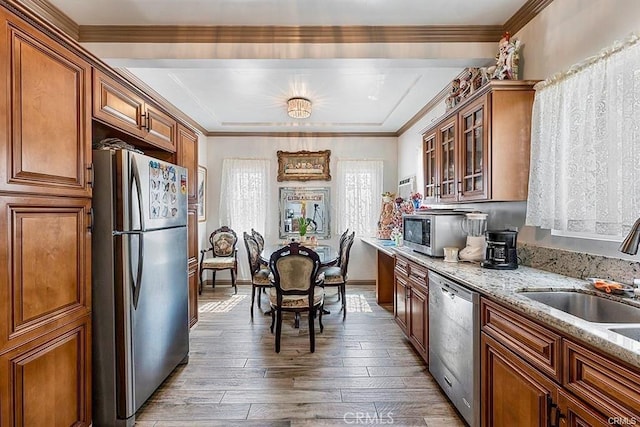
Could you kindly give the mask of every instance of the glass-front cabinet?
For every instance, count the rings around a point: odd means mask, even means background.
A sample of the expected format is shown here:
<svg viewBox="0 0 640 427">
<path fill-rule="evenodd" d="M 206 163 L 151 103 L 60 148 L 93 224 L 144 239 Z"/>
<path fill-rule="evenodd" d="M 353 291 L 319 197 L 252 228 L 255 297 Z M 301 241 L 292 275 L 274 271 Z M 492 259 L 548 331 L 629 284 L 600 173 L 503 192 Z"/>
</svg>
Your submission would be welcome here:
<svg viewBox="0 0 640 427">
<path fill-rule="evenodd" d="M 437 158 L 437 150 L 436 133 L 432 132 L 423 136 L 423 160 L 425 177 L 424 180 L 424 201 L 427 203 L 437 202 L 437 197 L 439 193 L 438 173 Z"/>
<path fill-rule="evenodd" d="M 461 111 L 459 115 L 461 137 L 460 158 L 460 178 L 461 184 L 459 200 L 486 199 L 488 195 L 487 188 L 488 181 L 486 178 L 488 154 L 488 145 L 486 116 L 487 97 L 482 97 Z"/>
<path fill-rule="evenodd" d="M 425 198 L 431 203 L 449 203 L 492 200 L 497 201 L 526 201 L 528 184 L 531 116 L 534 94 L 533 86 L 536 81 L 501 81 L 493 80 L 486 84 L 443 117 L 423 134 L 423 150 L 424 188 Z"/>
<path fill-rule="evenodd" d="M 446 122 L 439 128 L 437 140 L 438 154 L 440 161 L 439 175 L 440 179 L 440 193 L 439 195 L 440 201 L 457 201 L 456 163 L 456 134 L 457 120 L 453 120 Z"/>
</svg>

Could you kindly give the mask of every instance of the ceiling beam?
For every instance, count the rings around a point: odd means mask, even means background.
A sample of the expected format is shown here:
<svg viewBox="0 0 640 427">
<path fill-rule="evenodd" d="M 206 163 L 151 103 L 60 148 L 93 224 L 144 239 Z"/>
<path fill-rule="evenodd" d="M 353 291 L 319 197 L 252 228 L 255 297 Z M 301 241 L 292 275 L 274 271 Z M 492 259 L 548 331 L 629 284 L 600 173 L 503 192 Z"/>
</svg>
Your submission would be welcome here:
<svg viewBox="0 0 640 427">
<path fill-rule="evenodd" d="M 311 43 L 315 44 L 324 43 L 338 44 L 343 43 L 426 43 L 449 42 L 495 42 L 500 39 L 503 31 L 502 26 L 366 26 L 119 26 L 115 25 L 97 26 L 81 26 L 78 40 L 82 43 Z"/>
</svg>

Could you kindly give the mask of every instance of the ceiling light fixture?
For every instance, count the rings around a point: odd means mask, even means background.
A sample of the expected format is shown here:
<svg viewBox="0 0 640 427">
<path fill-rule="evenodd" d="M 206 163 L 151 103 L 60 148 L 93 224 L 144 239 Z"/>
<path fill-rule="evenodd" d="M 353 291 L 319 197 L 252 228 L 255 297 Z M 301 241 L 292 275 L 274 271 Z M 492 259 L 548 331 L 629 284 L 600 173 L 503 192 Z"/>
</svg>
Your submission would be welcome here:
<svg viewBox="0 0 640 427">
<path fill-rule="evenodd" d="M 311 113 L 311 108 L 312 104 L 310 100 L 302 97 L 293 97 L 287 100 L 287 112 L 290 117 L 298 119 L 302 119 L 310 117 Z"/>
</svg>

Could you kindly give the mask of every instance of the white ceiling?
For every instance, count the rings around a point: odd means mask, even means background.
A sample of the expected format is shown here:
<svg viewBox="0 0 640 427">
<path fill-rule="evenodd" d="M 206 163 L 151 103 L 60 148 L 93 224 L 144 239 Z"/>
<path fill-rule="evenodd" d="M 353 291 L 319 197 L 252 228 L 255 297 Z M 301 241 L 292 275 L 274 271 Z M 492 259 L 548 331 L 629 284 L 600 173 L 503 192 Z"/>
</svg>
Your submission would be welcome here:
<svg viewBox="0 0 640 427">
<path fill-rule="evenodd" d="M 84 43 L 85 47 L 114 67 L 124 67 L 210 132 L 348 132 L 381 133 L 396 132 L 466 66 L 481 66 L 490 63 L 496 50 L 496 43 L 325 44 L 305 45 L 279 44 L 242 44 Z M 525 0 L 229 0 L 120 0 L 98 1 L 74 0 L 49 0 L 79 25 L 190 25 L 311 26 L 370 25 L 391 26 L 414 25 L 502 25 L 524 4 Z M 291 119 L 286 114 L 286 99 L 292 96 L 306 96 L 313 102 L 313 113 L 309 119 Z"/>
</svg>

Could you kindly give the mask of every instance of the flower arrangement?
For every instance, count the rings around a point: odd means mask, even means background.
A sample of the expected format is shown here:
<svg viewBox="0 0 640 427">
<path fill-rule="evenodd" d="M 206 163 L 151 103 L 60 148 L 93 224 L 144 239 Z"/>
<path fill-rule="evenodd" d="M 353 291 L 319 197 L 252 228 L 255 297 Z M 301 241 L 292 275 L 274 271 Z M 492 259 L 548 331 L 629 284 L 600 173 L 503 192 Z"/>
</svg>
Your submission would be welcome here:
<svg viewBox="0 0 640 427">
<path fill-rule="evenodd" d="M 422 196 L 420 193 L 412 193 L 411 195 L 411 199 L 415 201 L 415 200 L 419 200 L 421 201 L 423 197 Z"/>
<path fill-rule="evenodd" d="M 396 193 L 394 193 L 387 191 L 383 193 L 382 192 L 382 197 L 386 197 L 393 198 L 395 194 Z"/>
<path fill-rule="evenodd" d="M 305 236 L 307 231 L 307 227 L 308 225 L 306 219 L 303 217 L 299 217 L 295 219 L 298 223 L 298 230 L 301 237 Z"/>
</svg>

